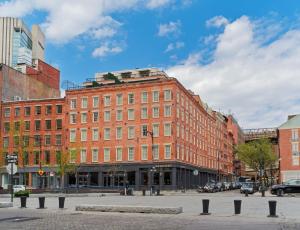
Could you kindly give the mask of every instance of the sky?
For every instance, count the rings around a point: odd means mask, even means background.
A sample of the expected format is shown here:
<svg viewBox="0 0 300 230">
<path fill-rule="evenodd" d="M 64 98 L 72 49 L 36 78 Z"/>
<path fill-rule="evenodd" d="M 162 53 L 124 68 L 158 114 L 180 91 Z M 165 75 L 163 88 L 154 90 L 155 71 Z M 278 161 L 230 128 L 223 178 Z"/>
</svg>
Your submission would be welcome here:
<svg viewBox="0 0 300 230">
<path fill-rule="evenodd" d="M 14 0 L 6 1 L 0 0 L 0 16 L 21 17 L 28 26 L 39 23 L 46 36 L 46 62 L 60 69 L 61 73 L 61 81 L 68 80 L 80 84 L 87 78 L 92 78 L 96 72 L 107 72 L 125 69 L 155 67 L 162 69 L 171 77 L 176 77 L 187 88 L 200 95 L 201 99 L 215 110 L 227 114 L 232 113 L 243 128 L 259 128 L 276 127 L 285 122 L 289 114 L 300 114 L 300 0 L 138 0 Z"/>
</svg>

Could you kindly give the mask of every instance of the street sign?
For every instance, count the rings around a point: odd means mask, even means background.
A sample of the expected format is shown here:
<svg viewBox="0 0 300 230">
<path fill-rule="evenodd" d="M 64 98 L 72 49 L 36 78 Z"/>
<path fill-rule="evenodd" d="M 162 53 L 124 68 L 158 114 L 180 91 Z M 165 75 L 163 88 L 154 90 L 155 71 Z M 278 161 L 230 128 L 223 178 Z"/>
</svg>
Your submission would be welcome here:
<svg viewBox="0 0 300 230">
<path fill-rule="evenodd" d="M 193 173 L 193 175 L 197 176 L 199 174 L 198 170 L 194 170 Z"/>
<path fill-rule="evenodd" d="M 10 176 L 11 174 L 11 168 L 14 176 L 15 173 L 16 174 L 18 169 L 16 164 L 8 164 L 6 167 L 7 172 Z"/>
<path fill-rule="evenodd" d="M 44 173 L 45 172 L 41 169 L 40 170 L 39 168 L 38 173 L 41 177 Z"/>
</svg>

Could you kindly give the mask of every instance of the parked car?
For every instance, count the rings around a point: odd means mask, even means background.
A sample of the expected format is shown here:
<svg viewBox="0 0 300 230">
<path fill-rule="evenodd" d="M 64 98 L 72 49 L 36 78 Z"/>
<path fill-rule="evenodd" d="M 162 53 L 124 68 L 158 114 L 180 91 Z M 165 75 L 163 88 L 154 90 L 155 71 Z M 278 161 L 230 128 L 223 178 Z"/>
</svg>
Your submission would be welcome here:
<svg viewBox="0 0 300 230">
<path fill-rule="evenodd" d="M 203 191 L 206 192 L 215 192 L 219 191 L 217 184 L 213 182 L 209 182 L 203 187 Z"/>
<path fill-rule="evenodd" d="M 276 195 L 283 195 L 285 193 L 300 193 L 300 179 L 290 179 L 282 184 L 274 185 L 271 188 L 271 194 Z"/>
<path fill-rule="evenodd" d="M 13 192 L 15 193 L 21 191 L 25 191 L 26 189 L 27 188 L 23 185 L 14 185 L 13 188 Z"/>
<path fill-rule="evenodd" d="M 229 182 L 225 182 L 223 183 L 224 185 L 225 190 L 230 190 L 230 183 Z"/>
<path fill-rule="evenodd" d="M 240 193 L 245 193 L 247 192 L 249 194 L 255 194 L 253 193 L 257 192 L 258 188 L 257 187 L 253 182 L 245 182 L 240 189 Z"/>
<path fill-rule="evenodd" d="M 225 187 L 224 183 L 220 182 L 219 181 L 216 185 L 218 189 L 219 193 L 221 191 L 225 191 Z"/>
</svg>

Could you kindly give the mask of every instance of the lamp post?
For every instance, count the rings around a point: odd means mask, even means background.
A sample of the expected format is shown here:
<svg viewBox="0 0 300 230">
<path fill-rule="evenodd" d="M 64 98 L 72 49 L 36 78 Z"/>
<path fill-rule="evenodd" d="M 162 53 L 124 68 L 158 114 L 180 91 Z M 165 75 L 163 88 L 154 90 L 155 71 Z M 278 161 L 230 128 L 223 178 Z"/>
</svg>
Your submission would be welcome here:
<svg viewBox="0 0 300 230">
<path fill-rule="evenodd" d="M 152 163 L 154 159 L 153 154 L 154 149 L 152 148 L 154 148 L 153 143 L 153 131 L 146 130 L 146 135 L 148 135 L 148 133 L 151 137 L 151 153 Z M 155 166 L 153 166 L 152 168 L 151 166 L 150 173 L 150 179 L 149 177 L 150 185 L 150 196 L 151 196 L 153 191 L 152 190 L 152 176 L 154 171 L 156 171 Z"/>
</svg>

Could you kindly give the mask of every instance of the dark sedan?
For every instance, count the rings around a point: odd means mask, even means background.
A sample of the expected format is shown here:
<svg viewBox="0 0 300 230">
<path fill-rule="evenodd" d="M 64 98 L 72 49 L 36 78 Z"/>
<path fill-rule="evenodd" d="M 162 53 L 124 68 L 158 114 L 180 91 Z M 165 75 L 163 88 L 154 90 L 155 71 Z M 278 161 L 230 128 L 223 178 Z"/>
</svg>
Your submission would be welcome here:
<svg viewBox="0 0 300 230">
<path fill-rule="evenodd" d="M 286 193 L 300 193 L 300 179 L 292 179 L 282 183 L 284 184 L 273 185 L 271 189 L 271 194 L 276 195 L 282 195 Z"/>
</svg>

